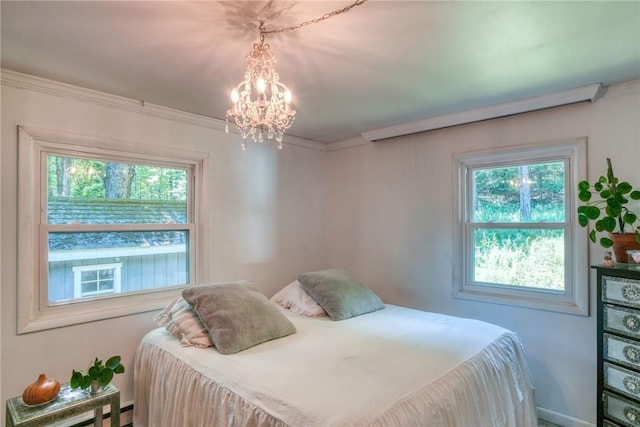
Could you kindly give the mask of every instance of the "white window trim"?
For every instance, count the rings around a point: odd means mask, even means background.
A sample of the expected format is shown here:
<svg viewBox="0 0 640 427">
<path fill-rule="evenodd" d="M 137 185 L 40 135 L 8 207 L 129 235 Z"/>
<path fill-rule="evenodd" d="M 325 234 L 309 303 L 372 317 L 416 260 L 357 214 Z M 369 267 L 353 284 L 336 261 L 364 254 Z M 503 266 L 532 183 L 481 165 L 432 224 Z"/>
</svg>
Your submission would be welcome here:
<svg viewBox="0 0 640 427">
<path fill-rule="evenodd" d="M 190 257 L 191 267 L 190 283 L 199 283 L 209 276 L 208 249 L 205 243 L 208 239 L 208 198 L 202 187 L 208 174 L 208 153 L 93 137 L 36 128 L 18 126 L 18 221 L 17 334 L 26 333 L 116 317 L 160 309 L 175 296 L 177 287 L 173 287 L 92 298 L 79 302 L 51 305 L 47 301 L 48 268 L 40 267 L 47 265 L 47 232 L 52 229 L 41 225 L 41 197 L 46 197 L 46 181 L 41 172 L 43 159 L 39 158 L 39 153 L 51 149 L 62 149 L 72 154 L 75 149 L 79 156 L 88 153 L 134 159 L 188 165 L 194 168 L 194 182 L 191 187 L 194 195 L 193 220 L 196 228 L 189 233 L 194 246 Z"/>
<path fill-rule="evenodd" d="M 105 294 L 121 293 L 121 273 L 122 263 L 112 263 L 110 264 L 82 265 L 71 267 L 74 274 L 74 298 L 83 298 Z M 90 271 L 100 271 L 103 270 L 114 270 L 114 279 L 113 288 L 107 292 L 101 291 L 86 293 L 82 292 L 82 273 Z M 98 284 L 99 282 L 99 273 L 98 275 Z"/>
<path fill-rule="evenodd" d="M 576 212 L 578 204 L 576 188 L 578 182 L 586 178 L 587 170 L 586 145 L 587 141 L 586 137 L 577 138 L 455 154 L 453 159 L 454 189 L 458 195 L 454 199 L 454 211 L 457 216 L 453 229 L 454 241 L 453 293 L 456 298 L 509 305 L 585 316 L 589 316 L 589 294 L 588 237 L 577 223 Z M 565 177 L 566 204 L 565 251 L 566 258 L 565 267 L 566 288 L 564 292 L 477 283 L 473 283 L 470 279 L 472 257 L 470 251 L 470 233 L 467 221 L 471 214 L 467 208 L 469 199 L 468 168 L 478 165 L 496 167 L 516 161 L 526 161 L 541 162 L 565 159 L 567 166 Z"/>
</svg>

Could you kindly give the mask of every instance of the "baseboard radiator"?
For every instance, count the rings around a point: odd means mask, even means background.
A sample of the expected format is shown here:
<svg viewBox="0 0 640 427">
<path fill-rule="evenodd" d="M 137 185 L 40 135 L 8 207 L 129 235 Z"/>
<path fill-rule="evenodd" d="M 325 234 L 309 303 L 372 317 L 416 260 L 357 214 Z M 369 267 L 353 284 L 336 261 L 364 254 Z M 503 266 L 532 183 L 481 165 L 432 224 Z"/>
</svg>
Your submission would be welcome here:
<svg viewBox="0 0 640 427">
<path fill-rule="evenodd" d="M 132 427 L 133 411 L 133 404 L 129 404 L 120 408 L 120 427 Z M 94 426 L 94 420 L 92 415 L 88 414 L 84 416 L 83 415 L 81 420 L 76 420 L 70 427 L 77 427 Z M 110 427 L 111 425 L 110 413 L 105 413 L 103 420 L 103 427 Z"/>
</svg>

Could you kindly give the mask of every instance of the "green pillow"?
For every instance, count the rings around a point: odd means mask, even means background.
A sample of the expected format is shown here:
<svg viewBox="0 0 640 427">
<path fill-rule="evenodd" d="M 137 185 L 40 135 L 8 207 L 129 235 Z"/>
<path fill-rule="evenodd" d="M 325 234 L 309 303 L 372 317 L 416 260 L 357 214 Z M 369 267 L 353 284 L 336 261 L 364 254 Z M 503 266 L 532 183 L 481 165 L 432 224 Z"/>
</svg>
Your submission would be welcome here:
<svg viewBox="0 0 640 427">
<path fill-rule="evenodd" d="M 300 274 L 298 280 L 304 289 L 327 313 L 331 320 L 342 320 L 386 308 L 379 297 L 363 284 L 344 270 L 331 269 Z"/>
<path fill-rule="evenodd" d="M 296 332 L 295 326 L 281 313 L 276 305 L 268 300 L 260 291 L 250 286 L 236 283 L 224 283 L 191 287 L 183 290 L 182 296 L 191 306 L 205 326 L 214 345 L 221 354 L 233 354 L 267 341 L 283 337 Z"/>
</svg>

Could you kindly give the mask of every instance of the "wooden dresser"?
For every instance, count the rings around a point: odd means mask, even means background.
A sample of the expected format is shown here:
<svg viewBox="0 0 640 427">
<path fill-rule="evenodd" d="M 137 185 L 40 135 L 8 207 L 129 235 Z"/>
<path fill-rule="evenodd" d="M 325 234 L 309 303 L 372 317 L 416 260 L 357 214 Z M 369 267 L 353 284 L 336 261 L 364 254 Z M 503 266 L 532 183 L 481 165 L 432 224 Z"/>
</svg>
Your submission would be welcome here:
<svg viewBox="0 0 640 427">
<path fill-rule="evenodd" d="M 626 264 L 619 264 L 611 268 L 594 266 L 597 272 L 597 359 L 598 363 L 597 392 L 597 408 L 598 426 L 640 426 L 640 270 L 629 270 Z"/>
</svg>

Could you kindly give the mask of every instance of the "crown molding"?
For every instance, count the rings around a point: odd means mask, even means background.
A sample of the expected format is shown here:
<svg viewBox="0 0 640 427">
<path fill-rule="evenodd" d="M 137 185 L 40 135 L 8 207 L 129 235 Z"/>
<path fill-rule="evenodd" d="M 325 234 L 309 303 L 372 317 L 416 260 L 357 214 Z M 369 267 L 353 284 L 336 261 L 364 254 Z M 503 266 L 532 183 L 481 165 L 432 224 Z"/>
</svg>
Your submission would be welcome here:
<svg viewBox="0 0 640 427">
<path fill-rule="evenodd" d="M 68 84 L 5 69 L 1 69 L 0 81 L 2 85 L 75 100 L 124 111 L 132 112 L 152 117 L 169 120 L 225 132 L 225 121 L 218 119 L 182 111 L 159 105 L 148 103 L 143 100 L 137 100 Z M 293 136 L 285 135 L 283 142 L 286 145 L 291 145 L 323 151 L 327 150 L 326 144 Z M 229 129 L 230 133 L 239 134 L 232 125 Z"/>
<path fill-rule="evenodd" d="M 328 143 L 326 146 L 326 151 L 336 151 L 358 146 L 368 144 L 372 141 L 367 140 L 360 136 L 356 137 L 350 138 L 345 140 Z"/>
<path fill-rule="evenodd" d="M 594 102 L 602 93 L 602 87 L 601 83 L 597 83 L 572 89 L 543 95 L 484 107 L 399 125 L 361 133 L 362 137 L 369 141 L 375 141 L 438 129 L 486 120 L 539 110 L 564 105 L 587 101 Z"/>
<path fill-rule="evenodd" d="M 38 77 L 8 70 L 2 68 L 1 81 L 3 85 L 71 99 L 124 111 L 128 111 L 159 118 L 167 119 L 213 129 L 224 131 L 224 122 L 220 120 L 172 109 L 158 105 L 147 103 L 143 100 L 136 100 L 111 94 Z"/>
<path fill-rule="evenodd" d="M 607 100 L 616 98 L 621 97 L 630 96 L 634 96 L 636 97 L 640 95 L 640 79 L 636 79 L 615 84 L 604 88 L 604 93 L 601 98 L 603 100 Z"/>
</svg>

